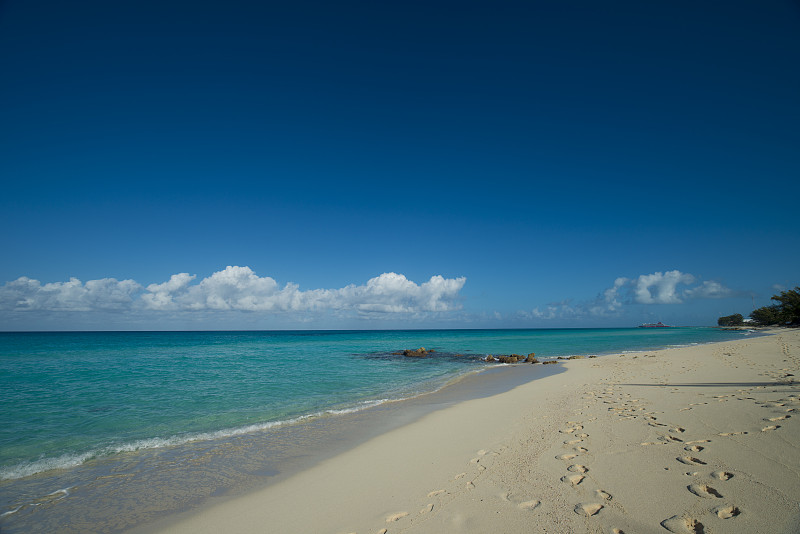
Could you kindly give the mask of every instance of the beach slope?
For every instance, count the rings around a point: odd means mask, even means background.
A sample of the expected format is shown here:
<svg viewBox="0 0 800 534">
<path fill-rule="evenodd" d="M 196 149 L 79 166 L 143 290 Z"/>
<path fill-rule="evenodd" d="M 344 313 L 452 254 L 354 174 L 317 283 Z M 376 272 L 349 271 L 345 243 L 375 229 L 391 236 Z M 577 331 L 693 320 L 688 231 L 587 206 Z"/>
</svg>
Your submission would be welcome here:
<svg viewBox="0 0 800 534">
<path fill-rule="evenodd" d="M 203 508 L 156 528 L 170 533 L 267 532 L 318 533 L 567 532 L 686 533 L 800 532 L 800 384 L 794 380 L 800 369 L 800 330 L 778 330 L 773 335 L 692 347 L 564 361 L 567 372 L 542 378 L 495 396 L 466 401 L 438 410 L 408 425 L 386 433 L 288 479 L 260 491 Z"/>
</svg>

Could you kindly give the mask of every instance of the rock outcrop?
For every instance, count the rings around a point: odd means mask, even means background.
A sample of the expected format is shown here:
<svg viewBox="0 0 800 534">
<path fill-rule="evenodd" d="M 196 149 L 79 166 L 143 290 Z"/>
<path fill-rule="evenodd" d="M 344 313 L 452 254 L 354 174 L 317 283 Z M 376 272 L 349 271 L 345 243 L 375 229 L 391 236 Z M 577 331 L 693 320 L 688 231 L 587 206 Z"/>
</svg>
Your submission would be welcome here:
<svg viewBox="0 0 800 534">
<path fill-rule="evenodd" d="M 435 352 L 433 349 L 428 350 L 423 347 L 419 347 L 421 348 L 411 350 L 410 348 L 405 350 L 392 353 L 392 354 L 397 355 L 402 355 L 407 357 L 411 357 L 424 358 L 429 354 Z"/>
</svg>

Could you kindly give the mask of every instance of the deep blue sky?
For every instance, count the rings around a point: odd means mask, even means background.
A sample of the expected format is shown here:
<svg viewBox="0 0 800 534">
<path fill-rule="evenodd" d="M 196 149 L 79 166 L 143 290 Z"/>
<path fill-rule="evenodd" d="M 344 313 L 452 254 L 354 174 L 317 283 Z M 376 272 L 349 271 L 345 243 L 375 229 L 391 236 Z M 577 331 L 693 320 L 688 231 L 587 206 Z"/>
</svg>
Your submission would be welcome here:
<svg viewBox="0 0 800 534">
<path fill-rule="evenodd" d="M 489 327 L 629 325 L 656 319 L 679 324 L 714 324 L 718 316 L 766 305 L 777 290 L 800 284 L 800 234 L 796 218 L 800 178 L 800 5 L 792 1 L 678 2 L 343 2 L 61 1 L 7 0 L 0 2 L 0 285 L 0 329 L 101 328 L 286 328 Z M 179 273 L 194 275 L 159 306 L 144 306 L 152 288 Z M 234 285 L 201 283 L 229 266 L 248 267 Z M 298 285 L 291 304 L 270 305 L 287 283 Z M 449 290 L 419 289 L 435 275 L 451 281 Z M 374 282 L 383 273 L 398 273 L 414 284 Z M 132 280 L 121 296 L 113 290 L 121 280 Z M 105 279 L 102 289 L 87 290 L 87 282 Z M 603 293 L 623 277 L 614 296 Z M 275 288 L 258 285 L 269 276 Z"/>
</svg>

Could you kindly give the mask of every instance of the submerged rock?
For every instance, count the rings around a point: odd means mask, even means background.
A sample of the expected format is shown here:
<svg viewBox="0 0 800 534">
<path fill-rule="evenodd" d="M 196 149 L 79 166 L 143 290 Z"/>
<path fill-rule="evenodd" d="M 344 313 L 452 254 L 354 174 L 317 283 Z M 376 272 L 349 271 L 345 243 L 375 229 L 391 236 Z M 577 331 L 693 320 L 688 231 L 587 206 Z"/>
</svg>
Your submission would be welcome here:
<svg viewBox="0 0 800 534">
<path fill-rule="evenodd" d="M 408 349 L 392 353 L 394 355 L 402 355 L 408 357 L 416 357 L 420 358 L 425 357 L 430 353 L 436 352 L 432 349 L 430 350 L 423 348 L 425 347 L 421 347 L 413 350 Z"/>
<path fill-rule="evenodd" d="M 535 353 L 529 353 L 525 360 L 525 363 L 530 363 L 532 364 L 539 363 L 539 360 L 535 358 Z"/>
<path fill-rule="evenodd" d="M 550 361 L 545 361 L 541 363 L 543 364 L 554 364 L 559 363 L 555 360 L 548 360 Z"/>
<path fill-rule="evenodd" d="M 495 362 L 496 360 L 493 355 L 487 355 L 487 357 L 485 359 L 486 362 Z"/>
</svg>

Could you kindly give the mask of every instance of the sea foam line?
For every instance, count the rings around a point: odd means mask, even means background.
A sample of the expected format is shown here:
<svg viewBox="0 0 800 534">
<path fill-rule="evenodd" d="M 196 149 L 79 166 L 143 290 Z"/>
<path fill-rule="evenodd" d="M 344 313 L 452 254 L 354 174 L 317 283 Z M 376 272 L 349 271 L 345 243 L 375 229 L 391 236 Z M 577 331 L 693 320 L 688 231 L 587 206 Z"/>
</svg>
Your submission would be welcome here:
<svg viewBox="0 0 800 534">
<path fill-rule="evenodd" d="M 309 420 L 329 416 L 336 416 L 354 413 L 392 401 L 394 399 L 381 399 L 377 400 L 364 401 L 353 407 L 340 409 L 329 409 L 285 420 L 254 424 L 215 431 L 172 436 L 164 438 L 160 437 L 147 438 L 125 443 L 98 448 L 87 452 L 42 458 L 36 460 L 22 462 L 18 464 L 0 469 L 0 480 L 15 480 L 51 470 L 75 468 L 92 459 L 117 454 L 177 446 L 193 442 L 218 440 L 267 430 L 283 426 L 296 424 Z"/>
</svg>

